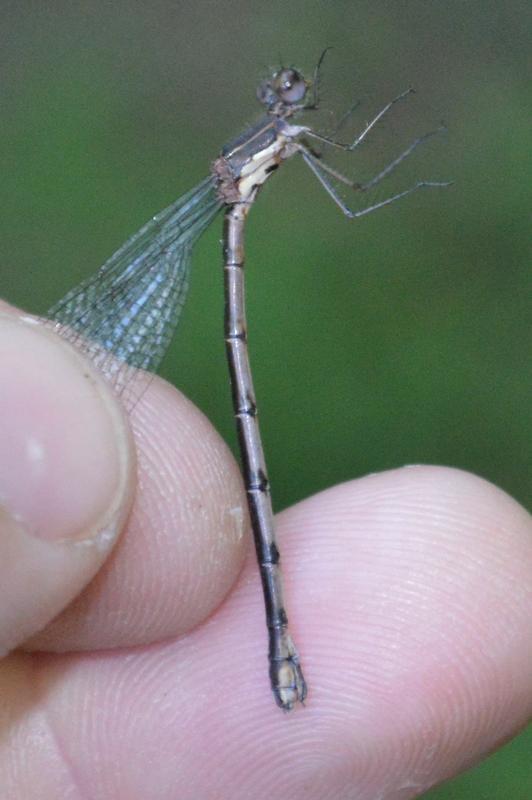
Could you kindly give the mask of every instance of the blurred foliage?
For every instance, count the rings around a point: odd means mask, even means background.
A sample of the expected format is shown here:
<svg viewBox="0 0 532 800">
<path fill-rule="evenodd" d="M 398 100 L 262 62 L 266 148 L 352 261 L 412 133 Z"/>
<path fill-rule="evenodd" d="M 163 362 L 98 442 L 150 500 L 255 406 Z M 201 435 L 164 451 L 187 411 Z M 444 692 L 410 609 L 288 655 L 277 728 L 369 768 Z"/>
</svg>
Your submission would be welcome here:
<svg viewBox="0 0 532 800">
<path fill-rule="evenodd" d="M 382 123 L 366 145 L 340 164 L 364 179 L 392 159 L 413 136 L 447 123 L 449 135 L 435 138 L 401 167 L 396 179 L 376 192 L 377 199 L 420 178 L 455 180 L 451 189 L 423 192 L 359 221 L 347 222 L 300 163 L 292 163 L 268 184 L 251 216 L 247 243 L 250 334 L 259 404 L 276 505 L 280 508 L 338 481 L 412 462 L 448 464 L 475 472 L 503 487 L 530 508 L 532 411 L 530 252 L 530 144 L 527 69 L 530 6 L 523 2 L 394 2 L 264 2 L 35 3 L 5 2 L 0 33 L 3 212 L 0 221 L 0 262 L 4 298 L 39 313 L 100 263 L 146 219 L 203 178 L 221 145 L 259 112 L 254 97 L 256 82 L 284 59 L 309 72 L 324 46 L 334 46 L 324 65 L 322 130 L 358 98 L 362 104 L 342 133 L 346 137 L 392 97 L 413 83 L 418 92 Z M 219 248 L 220 226 L 215 223 L 197 248 L 191 292 L 178 336 L 162 372 L 204 410 L 228 441 L 234 443 L 222 337 L 222 274 Z M 527 732 L 475 770 L 425 797 L 529 800 L 532 795 L 531 734 Z"/>
</svg>

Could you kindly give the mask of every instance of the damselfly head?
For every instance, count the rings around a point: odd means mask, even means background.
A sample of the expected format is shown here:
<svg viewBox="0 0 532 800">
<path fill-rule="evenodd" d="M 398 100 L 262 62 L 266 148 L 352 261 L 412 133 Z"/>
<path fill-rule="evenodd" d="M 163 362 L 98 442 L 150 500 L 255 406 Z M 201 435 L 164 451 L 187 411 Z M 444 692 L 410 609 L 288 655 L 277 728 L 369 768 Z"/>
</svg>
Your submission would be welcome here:
<svg viewBox="0 0 532 800">
<path fill-rule="evenodd" d="M 279 104 L 284 107 L 289 107 L 300 103 L 304 98 L 307 91 L 308 85 L 302 74 L 293 68 L 283 68 L 274 74 L 272 78 L 260 84 L 257 90 L 257 97 L 259 101 L 270 109 Z"/>
</svg>

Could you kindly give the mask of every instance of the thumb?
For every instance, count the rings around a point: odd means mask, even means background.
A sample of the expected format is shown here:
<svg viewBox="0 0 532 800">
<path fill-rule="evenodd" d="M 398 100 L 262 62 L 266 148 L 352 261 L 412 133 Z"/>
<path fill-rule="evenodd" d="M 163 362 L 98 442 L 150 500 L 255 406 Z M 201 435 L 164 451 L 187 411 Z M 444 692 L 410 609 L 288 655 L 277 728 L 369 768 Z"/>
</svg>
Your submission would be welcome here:
<svg viewBox="0 0 532 800">
<path fill-rule="evenodd" d="M 105 382 L 76 351 L 31 318 L 19 316 L 3 307 L 0 311 L 0 656 L 5 654 L 46 625 L 75 597 L 94 575 L 108 556 L 128 513 L 132 498 L 135 470 L 134 451 L 125 417 Z"/>
</svg>

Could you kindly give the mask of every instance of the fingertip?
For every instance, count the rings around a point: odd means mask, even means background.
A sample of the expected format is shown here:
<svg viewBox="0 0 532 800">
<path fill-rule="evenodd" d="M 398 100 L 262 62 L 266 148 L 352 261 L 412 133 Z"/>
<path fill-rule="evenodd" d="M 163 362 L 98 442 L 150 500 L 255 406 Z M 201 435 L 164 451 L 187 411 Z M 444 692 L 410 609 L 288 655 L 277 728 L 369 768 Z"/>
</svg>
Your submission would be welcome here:
<svg viewBox="0 0 532 800">
<path fill-rule="evenodd" d="M 416 781 L 425 769 L 421 791 L 478 761 L 501 742 L 516 734 L 532 716 L 532 627 L 532 519 L 526 510 L 505 492 L 482 478 L 460 470 L 418 465 L 371 476 L 335 487 L 281 514 L 284 559 L 290 583 L 290 609 L 309 686 L 308 708 L 334 728 L 342 741 L 372 752 L 376 771 L 372 778 L 376 792 L 382 776 L 395 781 L 386 766 L 395 763 L 396 772 Z M 305 569 L 297 568 L 290 578 L 290 567 L 298 557 L 304 561 Z M 430 766 L 423 762 L 427 747 L 432 751 Z"/>
<path fill-rule="evenodd" d="M 57 651 L 112 648 L 151 643 L 186 633 L 206 619 L 222 602 L 238 577 L 248 546 L 248 516 L 239 468 L 227 446 L 203 414 L 171 385 L 156 377 L 133 412 L 131 420 L 138 454 L 138 489 L 126 529 L 113 556 L 83 593 L 44 631 L 30 643 L 33 648 Z"/>
<path fill-rule="evenodd" d="M 4 599 L 3 642 L 5 650 L 21 641 L 55 616 L 90 579 L 110 552 L 126 517 L 131 503 L 135 462 L 131 436 L 120 408 L 104 381 L 79 354 L 31 318 L 9 313 L 0 315 L 0 495 L 2 506 L 0 584 Z"/>
</svg>

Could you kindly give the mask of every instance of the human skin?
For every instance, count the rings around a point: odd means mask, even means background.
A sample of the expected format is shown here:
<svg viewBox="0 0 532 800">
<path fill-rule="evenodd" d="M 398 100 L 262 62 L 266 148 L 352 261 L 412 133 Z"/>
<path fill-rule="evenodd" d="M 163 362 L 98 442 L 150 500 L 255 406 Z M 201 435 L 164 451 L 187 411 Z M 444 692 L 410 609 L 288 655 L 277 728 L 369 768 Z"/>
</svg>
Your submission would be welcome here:
<svg viewBox="0 0 532 800">
<path fill-rule="evenodd" d="M 449 468 L 418 466 L 372 475 L 331 488 L 277 515 L 290 623 L 310 689 L 306 705 L 286 714 L 276 707 L 268 685 L 264 612 L 240 474 L 231 454 L 204 416 L 173 388 L 156 378 L 128 422 L 106 384 L 63 342 L 5 306 L 0 311 L 0 627 L 0 781 L 2 800 L 147 800 L 262 800 L 280 796 L 289 800 L 407 800 L 474 764 L 521 730 L 532 716 L 532 524 L 529 514 L 504 492 L 479 477 Z"/>
</svg>

